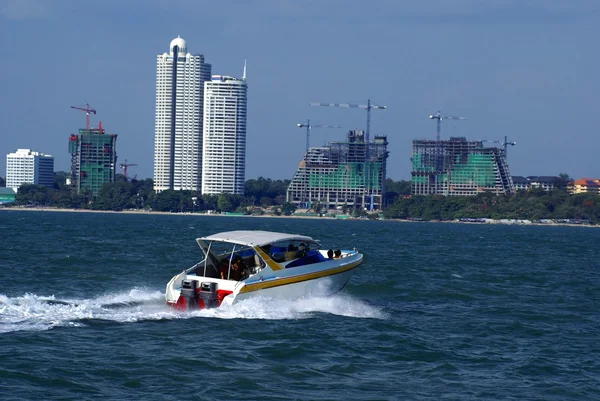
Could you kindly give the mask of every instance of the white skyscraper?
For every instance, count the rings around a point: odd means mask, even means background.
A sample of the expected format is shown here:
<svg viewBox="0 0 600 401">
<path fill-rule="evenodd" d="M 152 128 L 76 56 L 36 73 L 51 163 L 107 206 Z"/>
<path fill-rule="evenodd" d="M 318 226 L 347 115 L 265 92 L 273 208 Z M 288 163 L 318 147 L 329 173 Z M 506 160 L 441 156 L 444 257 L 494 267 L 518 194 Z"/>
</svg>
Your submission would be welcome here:
<svg viewBox="0 0 600 401">
<path fill-rule="evenodd" d="M 6 186 L 16 190 L 23 184 L 28 184 L 43 185 L 47 187 L 52 188 L 54 180 L 54 159 L 52 156 L 32 151 L 29 149 L 17 149 L 16 153 L 8 153 L 6 161 Z"/>
<path fill-rule="evenodd" d="M 245 174 L 246 130 L 247 92 L 245 66 L 243 78 L 239 79 L 227 76 L 213 75 L 211 81 L 205 82 L 204 111 L 202 181 L 202 194 L 218 194 L 223 193 L 244 194 Z"/>
<path fill-rule="evenodd" d="M 199 191 L 201 187 L 202 145 L 202 129 L 204 82 L 211 79 L 211 65 L 204 62 L 204 56 L 187 53 L 186 41 L 179 37 L 170 42 L 170 52 L 157 56 L 154 166 L 154 190 L 159 191 L 170 189 Z"/>
</svg>

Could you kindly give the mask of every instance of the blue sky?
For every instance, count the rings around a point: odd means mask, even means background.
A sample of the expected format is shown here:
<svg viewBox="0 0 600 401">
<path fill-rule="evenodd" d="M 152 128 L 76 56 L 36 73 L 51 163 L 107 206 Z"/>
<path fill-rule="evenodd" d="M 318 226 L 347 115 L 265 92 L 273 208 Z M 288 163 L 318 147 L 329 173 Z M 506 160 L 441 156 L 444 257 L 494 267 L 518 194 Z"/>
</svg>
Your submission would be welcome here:
<svg viewBox="0 0 600 401">
<path fill-rule="evenodd" d="M 511 175 L 555 175 L 564 172 L 575 178 L 600 177 L 600 135 L 595 115 L 600 90 L 598 40 L 600 33 L 600 2 L 593 0 L 415 0 L 222 0 L 218 1 L 118 0 L 0 0 L 0 111 L 0 176 L 5 176 L 5 155 L 21 147 L 54 155 L 56 171 L 69 169 L 68 136 L 84 126 L 85 115 L 69 107 L 88 103 L 99 112 L 91 121 L 96 125 L 100 119 L 108 132 L 118 134 L 117 149 L 120 162 L 137 163 L 128 173 L 143 178 L 152 177 L 156 55 L 168 51 L 169 42 L 180 34 L 187 42 L 189 52 L 202 54 L 213 67 L 213 74 L 241 76 L 245 58 L 248 64 L 247 178 L 291 179 L 305 150 L 305 131 L 295 125 L 310 118 L 313 123 L 342 125 L 343 129 L 312 129 L 311 145 L 343 139 L 347 130 L 366 128 L 365 110 L 310 107 L 310 102 L 365 103 L 369 98 L 388 109 L 372 111 L 371 134 L 387 134 L 389 143 L 388 178 L 409 180 L 412 139 L 435 138 L 435 122 L 427 117 L 441 108 L 443 114 L 467 117 L 465 121 L 443 121 L 442 138 L 452 136 L 501 141 L 505 135 L 518 144 L 508 149 Z"/>
</svg>

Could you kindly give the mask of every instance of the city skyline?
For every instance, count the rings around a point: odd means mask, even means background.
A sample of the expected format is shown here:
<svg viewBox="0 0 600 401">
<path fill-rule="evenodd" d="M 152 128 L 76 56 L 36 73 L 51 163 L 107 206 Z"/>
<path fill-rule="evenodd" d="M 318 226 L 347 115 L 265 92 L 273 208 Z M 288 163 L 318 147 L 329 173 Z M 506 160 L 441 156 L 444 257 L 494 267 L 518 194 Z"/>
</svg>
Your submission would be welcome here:
<svg viewBox="0 0 600 401">
<path fill-rule="evenodd" d="M 510 149 L 508 163 L 512 175 L 557 175 L 564 172 L 575 178 L 600 176 L 600 166 L 595 161 L 600 139 L 595 133 L 594 102 L 600 83 L 594 68 L 600 56 L 592 51 L 600 28 L 600 4 L 585 0 L 574 3 L 535 0 L 483 2 L 473 0 L 410 2 L 379 0 L 377 7 L 357 1 L 285 1 L 223 2 L 218 9 L 207 7 L 201 2 L 181 1 L 172 3 L 150 0 L 137 8 L 136 3 L 109 1 L 101 3 L 25 1 L 6 0 L 0 4 L 0 48 L 7 57 L 2 65 L 3 90 L 0 103 L 5 118 L 0 119 L 0 154 L 28 147 L 54 156 L 56 171 L 69 171 L 69 156 L 63 139 L 84 126 L 83 115 L 68 107 L 88 103 L 99 112 L 91 116 L 93 127 L 101 120 L 109 133 L 119 133 L 118 157 L 138 165 L 129 172 L 141 178 L 153 177 L 153 138 L 156 70 L 151 60 L 169 39 L 180 35 L 193 45 L 192 54 L 204 54 L 218 74 L 238 76 L 245 58 L 252 77 L 252 101 L 248 108 L 246 178 L 291 179 L 305 150 L 305 137 L 295 124 L 308 118 L 316 124 L 340 124 L 344 130 L 313 130 L 312 145 L 343 139 L 346 131 L 366 128 L 366 113 L 359 109 L 310 108 L 310 102 L 365 103 L 369 99 L 388 108 L 371 114 L 371 135 L 387 135 L 389 143 L 388 178 L 410 180 L 410 152 L 413 139 L 435 139 L 437 123 L 428 118 L 440 108 L 444 114 L 467 117 L 466 121 L 444 120 L 440 137 L 463 136 L 470 140 L 501 140 L 506 136 L 518 144 Z M 175 18 L 163 19 L 168 11 Z M 100 28 L 110 22 L 111 30 Z M 43 63 L 26 61 L 34 57 Z M 0 176 L 7 176 L 3 165 Z"/>
</svg>

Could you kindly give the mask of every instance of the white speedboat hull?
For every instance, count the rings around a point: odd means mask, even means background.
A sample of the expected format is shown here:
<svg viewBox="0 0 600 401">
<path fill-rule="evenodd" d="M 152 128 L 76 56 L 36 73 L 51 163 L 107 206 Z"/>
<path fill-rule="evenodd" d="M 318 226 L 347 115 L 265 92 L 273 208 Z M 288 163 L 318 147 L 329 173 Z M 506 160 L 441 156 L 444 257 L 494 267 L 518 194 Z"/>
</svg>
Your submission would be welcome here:
<svg viewBox="0 0 600 401">
<path fill-rule="evenodd" d="M 295 299 L 313 296 L 325 296 L 334 294 L 342 290 L 349 280 L 353 272 L 352 270 L 348 270 L 334 275 L 321 277 L 313 279 L 262 289 L 256 291 L 240 293 L 232 300 L 232 303 L 247 299 L 257 295 L 268 298 L 277 299 Z"/>
</svg>

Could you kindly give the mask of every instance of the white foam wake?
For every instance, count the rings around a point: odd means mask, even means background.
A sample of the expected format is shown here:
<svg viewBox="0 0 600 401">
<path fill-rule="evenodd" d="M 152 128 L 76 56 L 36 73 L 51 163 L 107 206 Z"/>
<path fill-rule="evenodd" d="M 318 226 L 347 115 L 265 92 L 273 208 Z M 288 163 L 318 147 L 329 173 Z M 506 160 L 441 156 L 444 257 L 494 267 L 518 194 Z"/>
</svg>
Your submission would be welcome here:
<svg viewBox="0 0 600 401">
<path fill-rule="evenodd" d="M 81 320 L 88 319 L 98 319 L 125 322 L 137 321 L 141 319 L 150 320 L 168 318 L 174 312 L 164 307 L 164 296 L 162 292 L 140 288 L 135 288 L 122 293 L 106 294 L 90 299 L 58 299 L 53 296 L 43 296 L 29 293 L 18 297 L 10 297 L 0 294 L 0 333 L 24 330 L 45 330 L 62 326 L 82 326 Z"/>
<path fill-rule="evenodd" d="M 67 326 L 76 327 L 85 326 L 85 320 L 94 319 L 121 322 L 131 322 L 169 319 L 185 319 L 203 317 L 209 317 L 227 319 L 266 319 L 271 320 L 308 318 L 317 313 L 324 313 L 349 317 L 386 319 L 386 314 L 379 309 L 346 295 L 338 295 L 327 297 L 313 297 L 296 300 L 276 300 L 257 297 L 215 309 L 186 312 L 177 311 L 165 305 L 164 294 L 160 291 L 143 288 L 134 288 L 125 292 L 104 294 L 91 299 L 58 299 L 53 296 L 43 296 L 29 293 L 18 297 L 10 297 L 0 294 L 0 334 L 17 331 L 38 331 Z"/>
<path fill-rule="evenodd" d="M 256 297 L 241 301 L 230 306 L 224 305 L 218 309 L 193 312 L 197 313 L 213 313 L 215 317 L 228 318 L 267 319 L 273 320 L 310 318 L 319 313 L 323 313 L 348 317 L 385 319 L 388 315 L 379 309 L 347 295 L 338 294 L 333 296 L 314 296 L 293 300 L 285 300 Z"/>
</svg>

